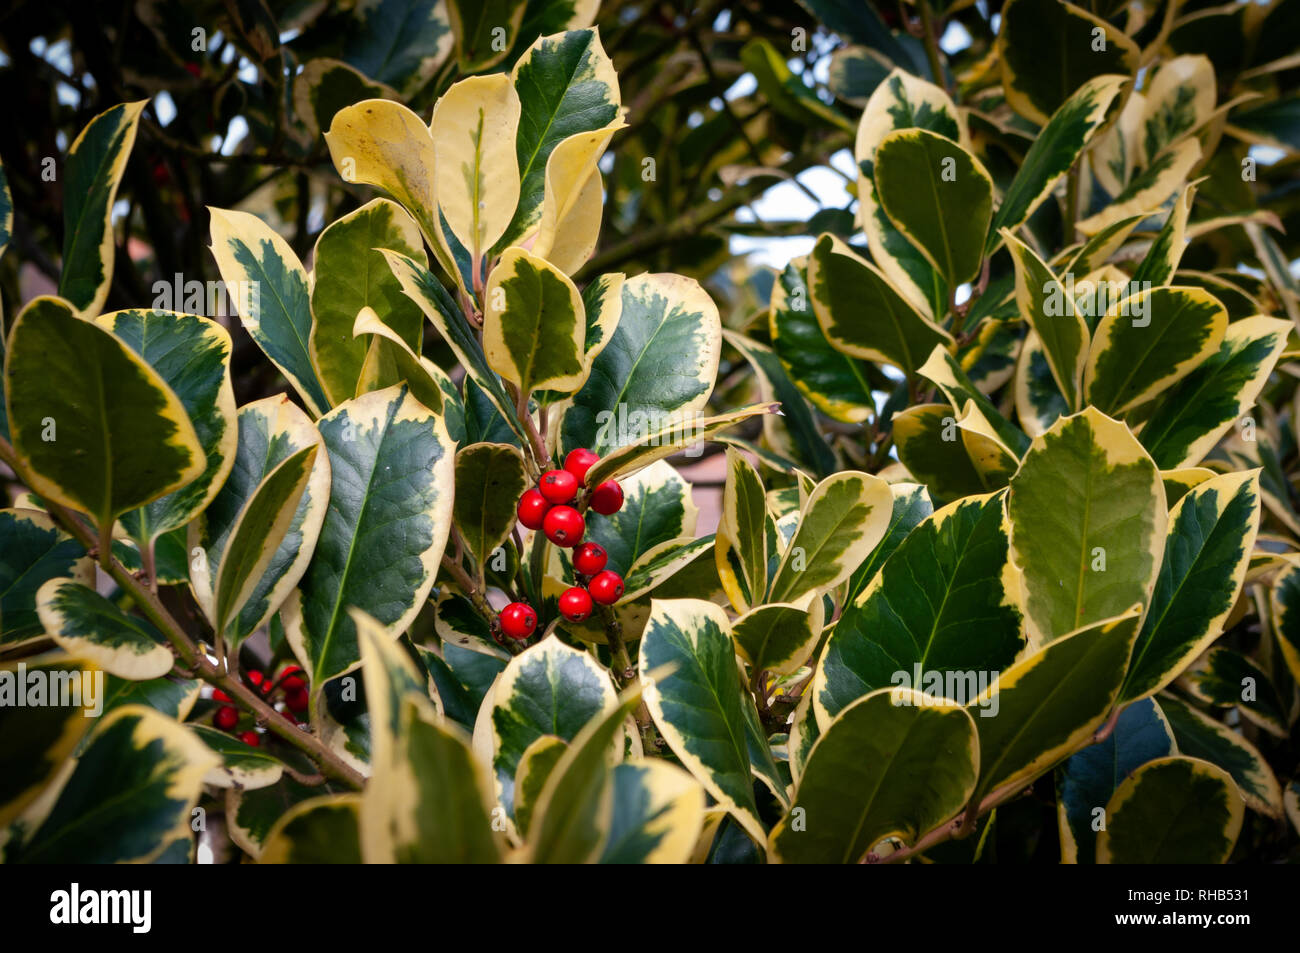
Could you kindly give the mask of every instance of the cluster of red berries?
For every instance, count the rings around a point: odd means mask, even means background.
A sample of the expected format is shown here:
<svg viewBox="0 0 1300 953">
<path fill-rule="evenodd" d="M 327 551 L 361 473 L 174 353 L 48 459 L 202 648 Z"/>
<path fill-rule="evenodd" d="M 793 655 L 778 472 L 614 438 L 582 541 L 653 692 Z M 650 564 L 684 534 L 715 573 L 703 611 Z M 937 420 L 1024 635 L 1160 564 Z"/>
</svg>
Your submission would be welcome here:
<svg viewBox="0 0 1300 953">
<path fill-rule="evenodd" d="M 572 504 L 587 473 L 599 458 L 589 450 L 579 447 L 565 457 L 563 469 L 549 470 L 541 476 L 538 487 L 526 490 L 519 503 L 517 513 L 520 522 L 529 529 L 542 531 L 551 542 L 560 547 L 573 549 L 573 566 L 580 582 L 586 579 L 586 585 L 570 587 L 559 597 L 559 611 L 564 618 L 573 622 L 585 621 L 594 609 L 593 602 L 610 606 L 622 596 L 625 586 L 619 573 L 604 569 L 609 557 L 604 548 L 593 542 L 582 542 L 586 527 L 582 514 Z M 512 602 L 499 613 L 502 630 L 507 636 L 519 640 L 528 639 L 537 628 L 537 612 L 528 603 Z M 588 498 L 589 507 L 604 516 L 620 511 L 624 501 L 623 489 L 615 480 L 607 480 L 595 487 Z"/>
<path fill-rule="evenodd" d="M 301 668 L 296 665 L 289 665 L 282 671 L 277 681 L 256 670 L 245 672 L 246 681 L 263 696 L 271 697 L 282 691 L 284 705 L 281 715 L 295 725 L 300 723 L 299 715 L 307 710 L 309 703 L 308 685 Z M 213 715 L 213 723 L 220 730 L 233 732 L 239 721 L 239 711 L 232 705 L 230 696 L 218 688 L 213 694 L 213 700 L 223 703 Z M 246 744 L 255 747 L 260 746 L 260 736 L 257 731 L 250 729 L 239 733 L 238 737 Z"/>
</svg>

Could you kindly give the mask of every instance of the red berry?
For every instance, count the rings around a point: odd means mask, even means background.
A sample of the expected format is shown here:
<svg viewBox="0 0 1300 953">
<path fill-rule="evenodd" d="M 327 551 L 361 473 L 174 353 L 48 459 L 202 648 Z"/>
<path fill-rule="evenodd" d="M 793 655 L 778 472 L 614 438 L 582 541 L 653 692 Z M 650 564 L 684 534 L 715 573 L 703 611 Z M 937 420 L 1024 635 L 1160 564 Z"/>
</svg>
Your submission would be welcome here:
<svg viewBox="0 0 1300 953">
<path fill-rule="evenodd" d="M 245 674 L 247 679 L 254 687 L 259 687 L 262 694 L 268 693 L 271 689 L 273 683 L 267 679 L 261 671 L 252 670 Z"/>
<path fill-rule="evenodd" d="M 590 582 L 588 590 L 592 598 L 598 603 L 605 605 L 612 605 L 620 599 L 624 592 L 624 581 L 618 573 L 609 570 L 605 570 L 597 574 Z"/>
<path fill-rule="evenodd" d="M 545 516 L 551 505 L 545 498 L 540 491 L 534 488 L 526 491 L 520 499 L 517 510 L 518 519 L 527 529 L 538 530 L 542 528 Z"/>
<path fill-rule="evenodd" d="M 231 697 L 221 689 L 215 689 L 212 696 L 215 701 L 224 702 L 228 703 L 232 701 Z"/>
<path fill-rule="evenodd" d="M 253 730 L 248 730 L 243 732 L 239 736 L 240 740 L 247 745 L 254 747 L 260 746 L 260 738 L 257 732 Z"/>
<path fill-rule="evenodd" d="M 198 63 L 188 62 L 184 64 L 185 70 L 190 73 L 193 77 L 198 78 L 201 74 L 201 69 Z"/>
<path fill-rule="evenodd" d="M 229 706 L 223 706 L 216 711 L 213 721 L 215 726 L 222 730 L 228 731 L 234 728 L 238 721 L 238 712 L 236 708 Z"/>
<path fill-rule="evenodd" d="M 589 617 L 593 608 L 592 598 L 586 590 L 578 587 L 572 587 L 563 592 L 559 599 L 559 611 L 564 618 L 573 622 L 581 622 Z"/>
<path fill-rule="evenodd" d="M 502 609 L 499 615 L 502 629 L 507 636 L 517 640 L 524 640 L 533 634 L 537 625 L 537 614 L 530 605 L 520 602 L 515 602 L 509 604 Z"/>
<path fill-rule="evenodd" d="M 550 470 L 543 474 L 540 480 L 539 487 L 542 496 L 549 502 L 555 504 L 565 504 L 571 502 L 576 495 L 578 486 L 578 478 L 572 473 L 566 470 Z"/>
<path fill-rule="evenodd" d="M 286 709 L 286 710 L 279 712 L 290 724 L 297 725 L 300 723 L 298 718 L 290 711 Z"/>
<path fill-rule="evenodd" d="M 579 512 L 571 506 L 554 506 L 546 515 L 543 528 L 546 536 L 552 543 L 565 548 L 571 548 L 581 542 L 585 529 L 585 521 Z"/>
<path fill-rule="evenodd" d="M 586 448 L 578 448 L 569 452 L 564 461 L 564 469 L 573 474 L 579 482 L 584 480 L 588 470 L 600 459 L 596 454 Z"/>
<path fill-rule="evenodd" d="M 596 487 L 592 494 L 590 502 L 591 508 L 603 515 L 612 515 L 620 510 L 624 502 L 624 495 L 620 485 L 614 479 L 602 483 Z"/>
<path fill-rule="evenodd" d="M 290 665 L 281 672 L 280 679 L 280 686 L 287 692 L 305 688 L 307 683 L 302 676 L 302 669 L 296 665 Z"/>
<path fill-rule="evenodd" d="M 575 548 L 573 556 L 573 565 L 576 572 L 588 576 L 593 576 L 605 568 L 608 560 L 607 550 L 595 542 L 586 542 Z"/>
<path fill-rule="evenodd" d="M 307 710 L 309 703 L 309 695 L 305 686 L 301 686 L 286 692 L 285 699 L 286 704 L 289 709 L 295 712 L 302 712 Z"/>
</svg>

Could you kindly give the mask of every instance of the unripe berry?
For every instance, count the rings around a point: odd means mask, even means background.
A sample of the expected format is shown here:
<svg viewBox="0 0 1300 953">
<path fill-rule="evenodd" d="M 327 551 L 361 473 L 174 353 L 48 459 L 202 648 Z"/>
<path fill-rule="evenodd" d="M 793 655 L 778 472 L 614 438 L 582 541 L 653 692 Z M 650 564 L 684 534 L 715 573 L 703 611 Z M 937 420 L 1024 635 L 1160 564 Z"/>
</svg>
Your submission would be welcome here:
<svg viewBox="0 0 1300 953">
<path fill-rule="evenodd" d="M 570 622 L 581 622 L 589 617 L 593 608 L 592 598 L 586 590 L 578 587 L 571 587 L 560 596 L 558 604 L 561 615 Z"/>
<path fill-rule="evenodd" d="M 618 573 L 609 570 L 605 570 L 597 574 L 590 582 L 588 590 L 592 598 L 598 603 L 605 605 L 611 605 L 617 602 L 622 596 L 624 592 L 624 581 Z"/>
<path fill-rule="evenodd" d="M 234 728 L 238 721 L 238 712 L 236 708 L 229 706 L 223 706 L 216 711 L 213 721 L 215 726 L 221 730 L 228 731 Z"/>
<path fill-rule="evenodd" d="M 573 565 L 576 572 L 588 576 L 593 576 L 604 569 L 608 560 L 608 555 L 605 549 L 595 542 L 586 542 L 575 548 L 573 556 Z"/>
<path fill-rule="evenodd" d="M 578 477 L 566 470 L 550 470 L 543 474 L 539 483 L 539 488 L 542 495 L 550 504 L 566 504 L 572 501 L 576 495 L 578 486 Z"/>
<path fill-rule="evenodd" d="M 624 502 L 624 495 L 620 485 L 615 480 L 609 480 L 598 485 L 592 493 L 590 504 L 592 509 L 603 515 L 612 515 L 620 510 Z"/>
<path fill-rule="evenodd" d="M 571 548 L 581 542 L 585 529 L 585 521 L 579 512 L 571 506 L 554 506 L 546 515 L 543 526 L 546 537 L 553 543 L 564 548 Z"/>
<path fill-rule="evenodd" d="M 532 488 L 525 491 L 518 504 L 517 513 L 519 521 L 527 528 L 533 530 L 541 529 L 547 512 L 550 508 L 550 504 L 538 489 Z"/>
<path fill-rule="evenodd" d="M 586 448 L 577 448 L 567 454 L 564 461 L 564 469 L 573 474 L 580 484 L 585 479 L 587 472 L 600 458 L 594 453 Z"/>
<path fill-rule="evenodd" d="M 503 632 L 508 636 L 517 640 L 524 640 L 533 634 L 537 625 L 537 615 L 533 608 L 526 603 L 516 602 L 509 604 L 501 610 L 499 617 Z"/>
<path fill-rule="evenodd" d="M 248 730 L 241 733 L 239 737 L 241 741 L 247 745 L 254 747 L 260 746 L 260 737 L 256 731 L 252 730 Z"/>
</svg>

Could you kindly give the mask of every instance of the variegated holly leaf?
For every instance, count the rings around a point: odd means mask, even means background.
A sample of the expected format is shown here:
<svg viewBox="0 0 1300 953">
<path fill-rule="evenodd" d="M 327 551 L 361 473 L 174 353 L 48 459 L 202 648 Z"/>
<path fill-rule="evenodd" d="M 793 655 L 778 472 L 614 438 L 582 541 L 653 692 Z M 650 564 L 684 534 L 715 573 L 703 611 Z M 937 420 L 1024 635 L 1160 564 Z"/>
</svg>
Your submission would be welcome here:
<svg viewBox="0 0 1300 953">
<path fill-rule="evenodd" d="M 515 775 L 514 796 L 514 817 L 517 830 L 526 837 L 529 830 L 534 810 L 549 777 L 569 747 L 567 741 L 555 735 L 542 735 L 534 740 L 523 752 Z"/>
<path fill-rule="evenodd" d="M 112 278 L 116 245 L 112 228 L 112 213 L 118 187 L 135 140 L 139 118 L 148 100 L 116 105 L 98 115 L 82 130 L 69 149 L 61 171 L 64 235 L 58 293 L 83 315 L 95 316 L 99 312 L 107 297 Z M 2 229 L 7 240 L 8 225 Z"/>
<path fill-rule="evenodd" d="M 358 793 L 322 795 L 297 803 L 279 818 L 265 837 L 259 862 L 267 864 L 360 864 L 362 860 L 360 812 L 363 794 Z"/>
<path fill-rule="evenodd" d="M 1220 635 L 1241 591 L 1262 513 L 1259 476 L 1257 472 L 1230 472 L 1199 483 L 1180 498 L 1171 510 L 1160 569 L 1121 696 L 1126 701 L 1151 695 L 1168 685 Z"/>
<path fill-rule="evenodd" d="M 397 386 L 349 400 L 321 419 L 318 426 L 331 463 L 330 503 L 312 559 L 301 581 L 300 593 L 286 605 L 286 632 L 314 687 L 354 666 L 360 658 L 355 625 L 343 610 L 351 606 L 371 614 L 391 635 L 403 631 L 419 611 L 431 589 L 451 524 L 454 453 L 443 420 L 413 399 L 406 386 Z"/>
<path fill-rule="evenodd" d="M 920 312 L 898 292 L 881 271 L 858 255 L 839 238 L 825 233 L 819 238 L 809 259 L 808 280 L 814 312 L 826 338 L 839 351 L 855 357 L 893 364 L 910 377 L 937 346 L 951 347 L 954 342 L 948 333 Z"/>
<path fill-rule="evenodd" d="M 1170 285 L 1186 247 L 1186 228 L 1196 190 L 1196 184 L 1189 184 L 1175 201 L 1163 226 L 1131 277 L 1136 287 L 1163 286 Z"/>
<path fill-rule="evenodd" d="M 964 414 L 968 404 L 973 404 L 981 417 L 993 428 L 993 434 L 1017 459 L 1029 448 L 1030 440 L 1026 434 L 1004 417 L 988 398 L 972 381 L 957 358 L 942 347 L 936 347 L 927 360 L 919 369 L 919 373 L 935 383 L 947 398 L 953 409 Z"/>
<path fill-rule="evenodd" d="M 522 248 L 508 248 L 488 277 L 485 293 L 483 344 L 488 366 L 527 395 L 541 387 L 568 394 L 582 386 L 584 379 L 584 341 L 586 322 L 582 299 L 573 282 L 553 265 Z"/>
<path fill-rule="evenodd" d="M 732 631 L 738 653 L 750 666 L 753 671 L 781 675 L 793 673 L 808 659 L 821 635 L 824 618 L 823 602 L 815 596 L 805 596 L 798 604 L 772 603 L 759 606 L 743 614 L 733 622 Z"/>
<path fill-rule="evenodd" d="M 1236 707 L 1243 717 L 1278 738 L 1286 738 L 1289 733 L 1289 705 L 1284 702 L 1274 682 L 1256 662 L 1244 654 L 1224 646 L 1214 646 L 1185 671 L 1179 685 L 1201 702 L 1219 707 Z"/>
<path fill-rule="evenodd" d="M 309 347 L 312 324 L 308 274 L 288 243 L 256 215 L 244 212 L 210 208 L 212 252 L 228 294 L 234 291 L 233 309 L 239 314 L 244 328 L 300 395 L 310 412 L 318 416 L 331 406 L 312 363 Z"/>
<path fill-rule="evenodd" d="M 356 338 L 369 342 L 356 384 L 355 394 L 359 395 L 404 382 L 409 385 L 413 396 L 430 409 L 445 416 L 453 439 L 463 439 L 464 407 L 460 392 L 450 377 L 429 359 L 419 354 L 393 330 L 383 323 L 373 309 L 363 308 L 357 315 L 352 332 Z M 459 431 L 453 432 L 453 418 L 458 418 Z"/>
<path fill-rule="evenodd" d="M 284 763 L 262 746 L 251 746 L 235 736 L 207 725 L 195 724 L 189 727 L 198 737 L 219 759 L 217 765 L 213 767 L 205 778 L 205 783 L 220 788 L 240 788 L 246 790 L 260 789 L 278 783 L 284 772 Z"/>
<path fill-rule="evenodd" d="M 697 599 L 653 600 L 640 646 L 639 671 L 647 705 L 662 737 L 680 761 L 756 842 L 766 841 L 766 831 L 759 817 L 753 789 L 754 775 L 784 795 L 784 789 L 759 724 L 753 699 L 741 684 L 729 623 L 720 606 Z"/>
<path fill-rule="evenodd" d="M 128 704 L 97 722 L 94 733 L 47 812 L 20 843 L 8 843 L 4 849 L 7 863 L 94 863 L 147 862 L 159 856 L 178 835 L 190 836 L 191 812 L 201 793 L 203 779 L 220 761 L 188 728 L 149 708 Z"/>
<path fill-rule="evenodd" d="M 887 484 L 879 478 L 858 471 L 846 471 L 827 478 L 816 485 L 801 509 L 797 528 L 772 576 L 766 602 L 794 603 L 809 593 L 823 593 L 843 583 L 882 539 L 889 524 L 892 508 L 892 495 Z"/>
<path fill-rule="evenodd" d="M 899 482 L 890 485 L 893 502 L 888 528 L 884 536 L 868 556 L 853 572 L 844 602 L 844 606 L 857 601 L 858 596 L 872 582 L 890 556 L 895 552 L 909 534 L 935 511 L 927 487 L 913 483 Z"/>
<path fill-rule="evenodd" d="M 320 796 L 323 790 L 328 791 L 329 787 L 303 785 L 286 774 L 276 784 L 250 791 L 234 788 L 228 789 L 226 797 L 226 819 L 231 840 L 254 860 L 259 859 L 267 836 L 276 822 L 297 804 Z"/>
<path fill-rule="evenodd" d="M 535 254 L 548 260 L 566 274 L 571 274 L 587 261 L 596 246 L 603 212 L 604 194 L 598 164 L 614 133 L 625 126 L 620 120 L 600 129 L 572 134 L 556 146 L 547 160 L 541 222 L 532 249 Z"/>
<path fill-rule="evenodd" d="M 1158 575 L 1167 520 L 1166 505 L 1159 472 L 1127 427 L 1090 407 L 1080 413 L 1061 419 L 1033 442 L 1012 482 L 1008 500 L 1013 560 L 1023 573 L 1024 606 L 1031 640 L 1042 644 L 1095 621 L 1114 617 L 1135 603 L 1148 604 Z"/>
<path fill-rule="evenodd" d="M 493 552 L 506 540 L 515 524 L 515 508 L 528 483 L 523 456 L 517 448 L 505 444 L 479 443 L 464 447 L 456 454 L 455 473 L 456 490 L 453 507 L 454 522 L 472 558 L 480 564 L 485 564 Z"/>
<path fill-rule="evenodd" d="M 1214 765 L 1193 757 L 1173 756 L 1151 761 L 1133 773 L 1118 788 L 1106 806 L 1107 826 L 1098 834 L 1096 850 L 1097 863 L 1176 864 L 1226 863 L 1239 836 L 1244 814 L 1243 803 L 1227 773 Z"/>
<path fill-rule="evenodd" d="M 236 411 L 229 367 L 232 346 L 228 332 L 216 322 L 199 316 L 155 309 L 119 311 L 95 319 L 97 324 L 110 331 L 149 364 L 174 391 L 187 412 L 206 457 L 206 467 L 199 477 L 181 489 L 121 516 L 122 524 L 138 545 L 152 549 L 159 537 L 188 523 L 212 501 L 227 478 L 234 462 L 237 440 Z"/>
<path fill-rule="evenodd" d="M 39 510 L 15 508 L 0 510 L 0 647 L 7 649 L 40 637 L 43 631 L 37 612 L 36 599 L 39 588 L 50 579 L 67 578 L 89 585 L 94 583 L 94 565 L 82 544 L 58 527 L 49 515 Z"/>
<path fill-rule="evenodd" d="M 394 250 L 423 265 L 426 261 L 419 229 L 409 215 L 397 204 L 381 197 L 332 222 L 317 238 L 314 255 L 314 279 L 310 290 L 311 328 L 307 349 L 321 385 L 332 406 L 355 396 L 371 341 L 355 332 L 358 315 L 365 309 L 417 354 L 422 340 L 422 312 L 403 292 L 380 249 Z"/>
<path fill-rule="evenodd" d="M 317 57 L 308 61 L 293 81 L 294 108 L 315 142 L 324 130 L 328 129 L 335 114 L 345 108 L 364 100 L 378 99 L 399 100 L 401 94 L 383 82 L 374 82 L 363 72 L 346 62 L 327 57 Z"/>
<path fill-rule="evenodd" d="M 924 255 L 929 263 L 951 288 L 974 278 L 979 273 L 992 214 L 993 180 L 975 156 L 947 137 L 922 129 L 903 129 L 889 134 L 877 147 L 874 159 L 874 178 L 877 199 L 899 231 Z"/>
<path fill-rule="evenodd" d="M 1003 492 L 955 501 L 926 518 L 908 534 L 836 624 L 819 663 L 812 689 L 819 721 L 826 724 L 858 698 L 887 686 L 900 684 L 963 704 L 978 692 L 967 680 L 968 674 L 1000 671 L 1013 661 L 1024 644 L 1017 575 L 1008 558 L 1008 529 L 1003 511 Z"/>
<path fill-rule="evenodd" d="M 899 460 L 915 480 L 926 485 L 936 501 L 947 502 L 998 488 L 998 484 L 987 479 L 972 459 L 958 426 L 958 414 L 950 406 L 942 404 L 917 404 L 895 414 L 892 421 L 893 440 Z"/>
<path fill-rule="evenodd" d="M 635 435 L 649 433 L 677 423 L 692 424 L 696 412 L 703 409 L 712 391 L 721 351 L 721 322 L 716 304 L 695 280 L 675 275 L 649 273 L 626 280 L 622 286 L 622 310 L 617 324 L 607 343 L 592 362 L 586 381 L 565 407 L 561 428 L 561 450 L 585 447 L 600 455 L 635 441 Z"/>
<path fill-rule="evenodd" d="M 874 844 L 891 837 L 908 844 L 956 814 L 971 797 L 979 770 L 980 751 L 971 717 L 962 707 L 942 702 L 910 689 L 880 689 L 855 702 L 832 720 L 814 745 L 799 779 L 792 811 L 772 832 L 768 843 L 771 858 L 784 863 L 852 863 L 860 861 Z M 797 826 L 790 819 L 802 810 Z"/>
<path fill-rule="evenodd" d="M 1110 735 L 1069 758 L 1057 771 L 1056 780 L 1057 811 L 1062 863 L 1094 863 L 1099 819 L 1104 819 L 1105 808 L 1120 783 L 1145 763 L 1174 754 L 1176 748 L 1172 732 L 1162 712 L 1152 699 L 1148 698 L 1124 707 Z"/>
<path fill-rule="evenodd" d="M 123 678 L 143 680 L 161 677 L 171 670 L 174 660 L 171 650 L 155 627 L 145 619 L 128 615 L 92 588 L 70 579 L 50 579 L 37 591 L 36 606 L 41 624 L 47 634 L 72 655 L 86 659 L 106 671 Z"/>
<path fill-rule="evenodd" d="M 1201 146 L 1195 138 L 1187 138 L 1162 153 L 1130 181 L 1111 203 L 1100 211 L 1078 222 L 1076 226 L 1079 231 L 1088 236 L 1096 235 L 1108 227 L 1131 216 L 1157 208 L 1182 189 L 1188 177 L 1201 158 Z"/>
<path fill-rule="evenodd" d="M 767 589 L 768 567 L 767 513 L 764 486 L 758 470 L 735 448 L 727 447 L 727 472 L 714 551 L 718 574 L 732 606 L 739 612 L 762 602 Z"/>
<path fill-rule="evenodd" d="M 37 297 L 18 316 L 9 335 L 4 377 L 11 438 L 31 489 L 43 497 L 91 515 L 105 548 L 116 517 L 190 484 L 205 472 L 205 452 L 182 402 L 166 381 L 123 341 L 95 323 L 82 320 L 59 298 Z"/>
<path fill-rule="evenodd" d="M 1035 438 L 1046 432 L 1061 417 L 1070 413 L 1071 409 L 1054 379 L 1042 342 L 1031 329 L 1026 336 L 1016 368 L 1014 380 L 1014 392 L 1018 422 L 1026 434 Z"/>
<path fill-rule="evenodd" d="M 705 796 L 703 787 L 686 772 L 663 760 L 647 759 L 616 765 L 613 770 L 613 808 L 606 841 L 600 859 L 601 864 L 677 864 L 689 861 L 705 821 Z"/>
<path fill-rule="evenodd" d="M 487 69 L 505 58 L 513 46 L 520 29 L 528 4 L 523 0 L 480 0 L 476 3 L 469 0 L 448 0 L 446 7 L 449 20 L 456 42 L 460 67 L 463 73 L 472 73 Z"/>
<path fill-rule="evenodd" d="M 1013 259 L 1015 270 L 1016 304 L 1039 341 L 1042 353 L 1067 406 L 1074 409 L 1080 406 L 1084 372 L 1088 357 L 1091 336 L 1086 322 L 1076 309 L 1074 301 L 1047 265 L 1034 251 L 1007 231 L 1002 234 Z"/>
<path fill-rule="evenodd" d="M 200 519 L 189 526 L 189 551 L 199 551 L 190 562 L 190 588 L 212 626 L 224 625 L 224 636 L 233 647 L 266 623 L 301 579 L 313 552 L 328 503 L 331 477 L 330 464 L 318 432 L 305 413 L 283 395 L 248 403 L 237 412 L 238 444 L 230 476 Z M 305 489 L 300 494 L 286 527 L 279 511 L 271 522 L 260 523 L 248 515 L 253 509 L 275 511 L 277 500 L 286 503 L 296 492 L 298 466 L 286 463 L 315 449 Z M 224 574 L 242 606 L 221 624 L 218 619 L 215 590 Z M 246 539 L 246 547 L 256 565 L 233 564 L 228 570 L 226 555 L 237 529 Z M 274 484 L 267 483 L 276 472 L 281 473 Z M 252 590 L 244 588 L 256 578 Z"/>
</svg>

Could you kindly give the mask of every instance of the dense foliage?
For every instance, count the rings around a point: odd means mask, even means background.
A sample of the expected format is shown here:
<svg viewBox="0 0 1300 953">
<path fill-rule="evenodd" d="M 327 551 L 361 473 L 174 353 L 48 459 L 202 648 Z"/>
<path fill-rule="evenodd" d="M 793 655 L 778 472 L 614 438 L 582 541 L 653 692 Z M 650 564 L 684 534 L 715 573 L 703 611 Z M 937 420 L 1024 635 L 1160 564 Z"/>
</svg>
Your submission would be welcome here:
<svg viewBox="0 0 1300 953">
<path fill-rule="evenodd" d="M 1300 542 L 1297 243 L 1299 3 L 1095 2 L 711 4 L 694 9 L 611 2 L 377 0 L 352 6 L 268 2 L 26 7 L 6 20 L 0 86 L 42 121 L 0 137 L 0 283 L 6 304 L 0 459 L 13 475 L 0 523 L 0 854 L 7 862 L 241 859 L 275 862 L 1204 862 L 1293 860 L 1300 852 Z M 775 183 L 814 167 L 842 174 L 851 199 L 800 221 L 760 220 L 751 203 Z M 775 272 L 730 256 L 733 239 L 806 236 L 806 251 Z M 717 531 L 702 533 L 698 471 L 719 473 Z"/>
</svg>

